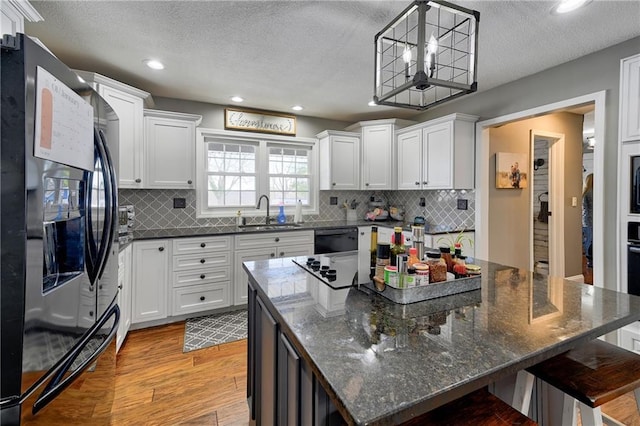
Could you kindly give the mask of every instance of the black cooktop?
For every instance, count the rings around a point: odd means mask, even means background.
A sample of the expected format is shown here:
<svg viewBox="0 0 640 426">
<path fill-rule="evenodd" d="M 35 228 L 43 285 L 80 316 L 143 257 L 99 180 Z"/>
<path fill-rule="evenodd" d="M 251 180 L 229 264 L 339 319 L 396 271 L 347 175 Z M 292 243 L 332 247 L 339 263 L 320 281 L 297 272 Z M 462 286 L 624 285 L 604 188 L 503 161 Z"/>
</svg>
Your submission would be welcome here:
<svg viewBox="0 0 640 426">
<path fill-rule="evenodd" d="M 358 251 L 349 251 L 345 252 L 296 257 L 293 262 L 330 287 L 334 289 L 341 289 L 350 287 L 358 284 Z M 335 278 L 330 274 L 325 274 L 324 271 L 335 270 Z"/>
</svg>

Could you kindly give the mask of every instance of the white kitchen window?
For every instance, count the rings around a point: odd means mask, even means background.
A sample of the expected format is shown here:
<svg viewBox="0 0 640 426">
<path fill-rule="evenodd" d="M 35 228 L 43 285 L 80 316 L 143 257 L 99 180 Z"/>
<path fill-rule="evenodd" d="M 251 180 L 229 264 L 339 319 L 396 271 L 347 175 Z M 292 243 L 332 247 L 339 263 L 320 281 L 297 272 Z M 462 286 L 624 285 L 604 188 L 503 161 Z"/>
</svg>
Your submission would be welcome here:
<svg viewBox="0 0 640 426">
<path fill-rule="evenodd" d="M 262 205 L 262 210 L 255 209 L 258 198 L 264 194 L 269 196 L 272 216 L 277 214 L 277 207 L 282 203 L 285 207 L 285 213 L 292 216 L 298 199 L 303 204 L 303 214 L 317 214 L 318 206 L 318 183 L 317 148 L 315 139 L 301 138 L 290 138 L 267 135 L 259 135 L 208 129 L 198 129 L 197 170 L 197 217 L 224 217 L 235 216 L 240 209 L 243 216 L 261 216 L 265 214 L 266 206 Z"/>
</svg>

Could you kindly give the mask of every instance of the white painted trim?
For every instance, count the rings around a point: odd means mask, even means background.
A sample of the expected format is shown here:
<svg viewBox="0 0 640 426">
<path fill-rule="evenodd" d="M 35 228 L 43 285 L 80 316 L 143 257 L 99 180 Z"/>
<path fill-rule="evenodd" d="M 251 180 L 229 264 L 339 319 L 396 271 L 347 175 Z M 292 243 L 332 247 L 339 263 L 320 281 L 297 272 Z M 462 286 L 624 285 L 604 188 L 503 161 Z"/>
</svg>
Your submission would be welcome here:
<svg viewBox="0 0 640 426">
<path fill-rule="evenodd" d="M 202 116 L 200 115 L 169 111 L 158 110 L 152 109 L 144 109 L 143 112 L 145 117 L 150 117 L 166 119 L 172 119 L 186 121 L 191 121 L 195 122 L 196 128 L 202 121 Z"/>
<path fill-rule="evenodd" d="M 9 3 L 25 17 L 25 18 L 31 22 L 39 22 L 44 20 L 40 13 L 26 0 L 8 0 L 8 4 Z"/>
<path fill-rule="evenodd" d="M 560 111 L 566 109 L 591 103 L 595 103 L 595 136 L 597 142 L 594 151 L 594 213 L 593 247 L 594 271 L 594 285 L 602 287 L 604 279 L 603 263 L 604 249 L 603 245 L 604 239 L 604 207 L 603 203 L 604 159 L 605 107 L 606 91 L 600 91 L 589 94 L 505 115 L 482 121 L 476 124 L 476 177 L 477 187 L 475 192 L 476 196 L 476 241 L 478 241 L 476 257 L 488 260 L 488 209 L 489 205 L 488 192 L 489 178 L 488 174 L 489 164 L 489 128 L 520 120 Z"/>
<path fill-rule="evenodd" d="M 549 154 L 549 190 L 550 194 L 549 199 L 549 211 L 553 213 L 549 218 L 549 225 L 550 229 L 564 230 L 564 186 L 562 183 L 564 179 L 565 138 L 564 134 L 532 129 L 530 133 L 530 148 L 532 154 L 534 147 L 534 140 L 536 136 L 549 139 L 551 143 L 548 148 Z M 561 237 L 557 237 L 558 233 L 554 232 L 549 232 L 549 276 L 555 276 L 564 277 L 565 273 L 565 243 L 564 232 L 559 233 Z M 529 223 L 530 235 L 530 269 L 533 270 L 534 255 L 533 242 L 533 221 Z M 533 200 L 533 180 L 531 179 L 530 191 L 531 209 L 530 217 L 533 217 L 533 211 L 535 200 Z M 533 153 L 530 158 L 533 158 Z M 563 177 L 561 180 L 559 176 Z"/>
</svg>

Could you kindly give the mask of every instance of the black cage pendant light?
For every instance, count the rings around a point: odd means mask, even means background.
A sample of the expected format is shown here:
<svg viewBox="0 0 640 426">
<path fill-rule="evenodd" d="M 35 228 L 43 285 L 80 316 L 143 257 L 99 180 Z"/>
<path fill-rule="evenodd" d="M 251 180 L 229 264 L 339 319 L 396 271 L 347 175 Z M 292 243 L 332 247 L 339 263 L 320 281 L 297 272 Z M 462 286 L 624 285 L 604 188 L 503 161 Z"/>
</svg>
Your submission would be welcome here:
<svg viewBox="0 0 640 426">
<path fill-rule="evenodd" d="M 460 7 L 444 1 L 427 0 L 416 0 L 397 17 L 375 36 L 375 83 L 373 100 L 376 104 L 423 110 L 477 90 L 477 82 L 476 78 L 479 12 Z"/>
</svg>

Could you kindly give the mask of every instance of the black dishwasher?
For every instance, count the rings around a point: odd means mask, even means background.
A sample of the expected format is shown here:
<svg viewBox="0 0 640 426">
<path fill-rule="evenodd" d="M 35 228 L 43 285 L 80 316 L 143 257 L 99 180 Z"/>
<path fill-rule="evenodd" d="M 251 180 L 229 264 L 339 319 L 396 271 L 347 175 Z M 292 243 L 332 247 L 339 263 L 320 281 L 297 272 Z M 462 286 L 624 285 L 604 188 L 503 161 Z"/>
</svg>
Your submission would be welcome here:
<svg viewBox="0 0 640 426">
<path fill-rule="evenodd" d="M 358 250 L 358 227 L 347 227 L 345 228 L 336 228 L 316 229 L 315 234 L 314 253 L 319 254 L 332 253 Z"/>
</svg>

